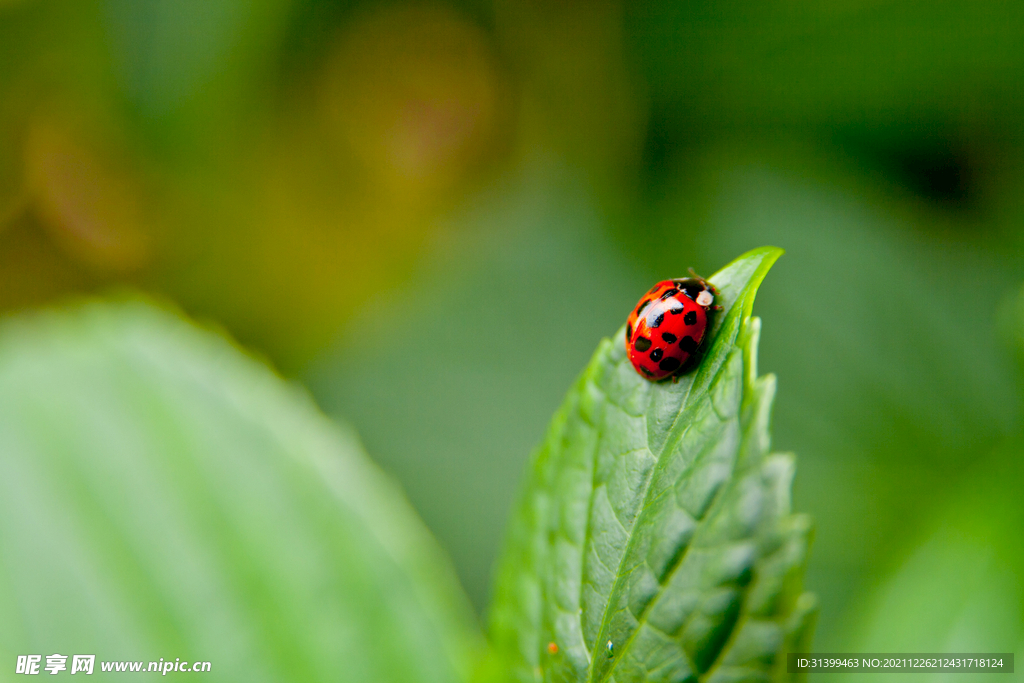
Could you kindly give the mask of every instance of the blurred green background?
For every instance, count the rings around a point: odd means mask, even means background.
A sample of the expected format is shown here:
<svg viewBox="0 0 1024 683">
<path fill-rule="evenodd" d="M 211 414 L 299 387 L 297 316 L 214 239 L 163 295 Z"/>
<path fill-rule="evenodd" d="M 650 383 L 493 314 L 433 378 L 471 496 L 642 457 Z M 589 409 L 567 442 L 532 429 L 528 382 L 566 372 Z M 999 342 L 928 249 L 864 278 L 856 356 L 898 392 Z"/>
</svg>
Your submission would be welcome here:
<svg viewBox="0 0 1024 683">
<path fill-rule="evenodd" d="M 807 583 L 822 600 L 816 651 L 1024 651 L 1024 525 L 1021 400 L 1024 320 L 1024 5 L 1018 2 L 758 2 L 745 4 L 481 1 L 413 3 L 294 0 L 0 0 L 0 309 L 8 313 L 67 302 L 71 295 L 135 288 L 172 300 L 198 319 L 214 321 L 312 391 L 322 408 L 354 425 L 373 457 L 401 482 L 416 509 L 451 555 L 476 609 L 485 609 L 492 564 L 521 471 L 551 414 L 602 336 L 611 333 L 650 283 L 695 269 L 707 275 L 750 247 L 774 243 L 788 251 L 763 285 L 755 310 L 764 320 L 760 368 L 780 376 L 774 423 L 775 448 L 797 452 L 796 508 L 813 514 L 817 531 Z"/>
</svg>

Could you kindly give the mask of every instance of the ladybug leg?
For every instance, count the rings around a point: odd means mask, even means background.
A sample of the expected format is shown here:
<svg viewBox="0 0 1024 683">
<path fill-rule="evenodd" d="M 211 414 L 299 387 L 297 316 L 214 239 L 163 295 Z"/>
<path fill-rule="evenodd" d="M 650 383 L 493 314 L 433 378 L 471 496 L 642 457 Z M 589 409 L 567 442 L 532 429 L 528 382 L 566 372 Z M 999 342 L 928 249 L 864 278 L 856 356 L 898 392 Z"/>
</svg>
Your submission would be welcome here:
<svg viewBox="0 0 1024 683">
<path fill-rule="evenodd" d="M 720 311 L 724 310 L 724 307 L 720 305 L 716 304 L 711 307 L 711 310 L 716 311 Z"/>
</svg>

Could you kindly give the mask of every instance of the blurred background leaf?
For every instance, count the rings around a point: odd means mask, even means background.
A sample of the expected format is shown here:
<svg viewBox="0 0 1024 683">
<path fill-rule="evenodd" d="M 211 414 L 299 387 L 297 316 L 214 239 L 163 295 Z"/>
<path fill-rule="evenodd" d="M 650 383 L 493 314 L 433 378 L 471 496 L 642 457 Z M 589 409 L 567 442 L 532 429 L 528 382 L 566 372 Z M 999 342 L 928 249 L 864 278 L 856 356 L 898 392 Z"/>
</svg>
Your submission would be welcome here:
<svg viewBox="0 0 1024 683">
<path fill-rule="evenodd" d="M 337 350 L 304 373 L 328 413 L 351 416 L 368 439 L 369 450 L 404 482 L 414 504 L 449 549 L 478 608 L 484 605 L 493 562 L 525 459 L 597 341 L 621 323 L 621 311 L 628 311 L 646 284 L 588 230 L 597 215 L 594 198 L 562 169 L 539 160 L 535 168 L 503 182 L 504 191 L 482 195 L 462 216 L 456 217 L 405 288 L 380 293 L 351 323 Z M 393 391 L 400 384 L 409 390 Z"/>
<path fill-rule="evenodd" d="M 213 319 L 310 388 L 330 413 L 350 419 L 380 463 L 403 483 L 417 509 L 451 554 L 473 603 L 482 610 L 499 537 L 525 458 L 595 343 L 654 281 L 679 274 L 680 254 L 704 274 L 759 243 L 777 243 L 789 252 L 760 293 L 762 368 L 781 377 L 774 426 L 775 446 L 801 454 L 794 506 L 816 518 L 817 542 L 807 581 L 823 602 L 817 646 L 837 651 L 854 647 L 864 605 L 900 577 L 959 499 L 961 480 L 984 468 L 1004 472 L 1009 488 L 1024 486 L 1009 443 L 1021 430 L 1021 374 L 998 330 L 1024 280 L 1024 15 L 1021 4 L 854 0 L 834 4 L 759 2 L 741 8 L 674 3 L 443 1 L 426 5 L 335 0 L 220 0 L 202 5 L 86 0 L 0 1 L 0 307 L 11 312 L 124 283 L 163 294 L 191 313 Z M 953 576 L 949 562 L 913 564 L 936 581 Z M 902 629 L 924 628 L 929 615 L 908 610 Z M 974 515 L 980 525 L 997 512 L 991 506 Z"/>
<path fill-rule="evenodd" d="M 5 322 L 0 335 L 0 653 L 6 661 L 28 652 L 95 653 L 98 660 L 210 661 L 217 681 L 467 681 L 482 643 L 473 615 L 446 559 L 393 484 L 367 460 L 351 433 L 321 416 L 302 391 L 285 383 L 214 333 L 196 330 L 174 315 L 137 301 L 116 305 L 88 304 L 69 314 L 44 313 Z"/>
<path fill-rule="evenodd" d="M 1024 642 L 1021 617 L 1024 607 L 1019 578 L 1024 570 L 1024 553 L 1019 539 L 1024 531 L 1024 510 L 1019 501 L 1023 445 L 1019 438 L 1007 442 L 959 480 L 958 490 L 914 543 L 907 556 L 899 558 L 891 577 L 868 595 L 844 630 L 852 647 L 865 652 L 880 651 L 921 652 L 933 647 L 942 652 L 1016 652 Z M 948 676 L 926 674 L 925 679 L 948 680 Z M 966 680 L 980 680 L 979 674 L 960 674 Z"/>
</svg>

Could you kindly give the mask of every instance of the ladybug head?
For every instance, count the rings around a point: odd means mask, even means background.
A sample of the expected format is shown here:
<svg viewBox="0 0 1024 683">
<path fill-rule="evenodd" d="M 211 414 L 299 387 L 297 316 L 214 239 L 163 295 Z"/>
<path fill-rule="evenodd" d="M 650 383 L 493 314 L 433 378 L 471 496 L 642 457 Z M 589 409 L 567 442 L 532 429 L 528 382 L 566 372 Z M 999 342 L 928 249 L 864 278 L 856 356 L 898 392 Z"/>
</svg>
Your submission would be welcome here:
<svg viewBox="0 0 1024 683">
<path fill-rule="evenodd" d="M 713 304 L 717 292 L 713 285 L 699 277 L 676 280 L 675 284 L 683 294 L 701 306 L 707 308 Z"/>
</svg>

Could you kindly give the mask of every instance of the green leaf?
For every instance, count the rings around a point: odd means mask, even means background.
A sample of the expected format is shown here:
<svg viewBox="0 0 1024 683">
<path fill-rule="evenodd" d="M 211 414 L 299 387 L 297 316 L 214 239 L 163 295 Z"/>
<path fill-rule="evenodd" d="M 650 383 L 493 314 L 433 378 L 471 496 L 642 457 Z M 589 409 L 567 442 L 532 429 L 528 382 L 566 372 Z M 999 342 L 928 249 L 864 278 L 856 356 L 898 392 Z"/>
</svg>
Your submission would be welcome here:
<svg viewBox="0 0 1024 683">
<path fill-rule="evenodd" d="M 955 492 L 934 501 L 925 529 L 909 534 L 908 542 L 891 567 L 872 576 L 875 582 L 860 593 L 854 610 L 832 637 L 838 636 L 847 652 L 1019 652 L 1024 640 L 1024 589 L 1020 577 L 1024 575 L 1024 509 L 1019 502 L 1024 479 L 1024 435 L 1014 435 L 960 474 Z M 939 673 L 913 677 L 926 682 L 950 680 L 950 676 Z M 858 679 L 855 673 L 828 678 L 839 681 Z"/>
<path fill-rule="evenodd" d="M 13 662 L 17 654 L 95 654 L 98 661 L 210 660 L 217 681 L 378 681 L 446 683 L 468 679 L 481 637 L 448 562 L 396 487 L 365 456 L 352 434 L 322 416 L 302 389 L 288 385 L 215 334 L 199 331 L 176 316 L 139 302 L 85 305 L 71 314 L 48 313 L 5 322 L 0 333 L 0 662 Z"/>
<path fill-rule="evenodd" d="M 493 641 L 519 681 L 721 681 L 782 679 L 785 662 L 778 654 L 805 642 L 813 612 L 813 600 L 799 591 L 808 542 L 809 521 L 789 511 L 793 457 L 769 454 L 768 418 L 775 387 L 774 377 L 755 375 L 759 321 L 750 317 L 755 291 L 781 250 L 761 247 L 741 257 L 711 278 L 724 308 L 716 317 L 708 350 L 698 369 L 675 382 L 651 383 L 637 375 L 625 355 L 622 330 L 603 342 L 556 414 L 545 439 L 533 457 L 526 486 L 511 525 L 499 566 L 490 626 Z"/>
</svg>

